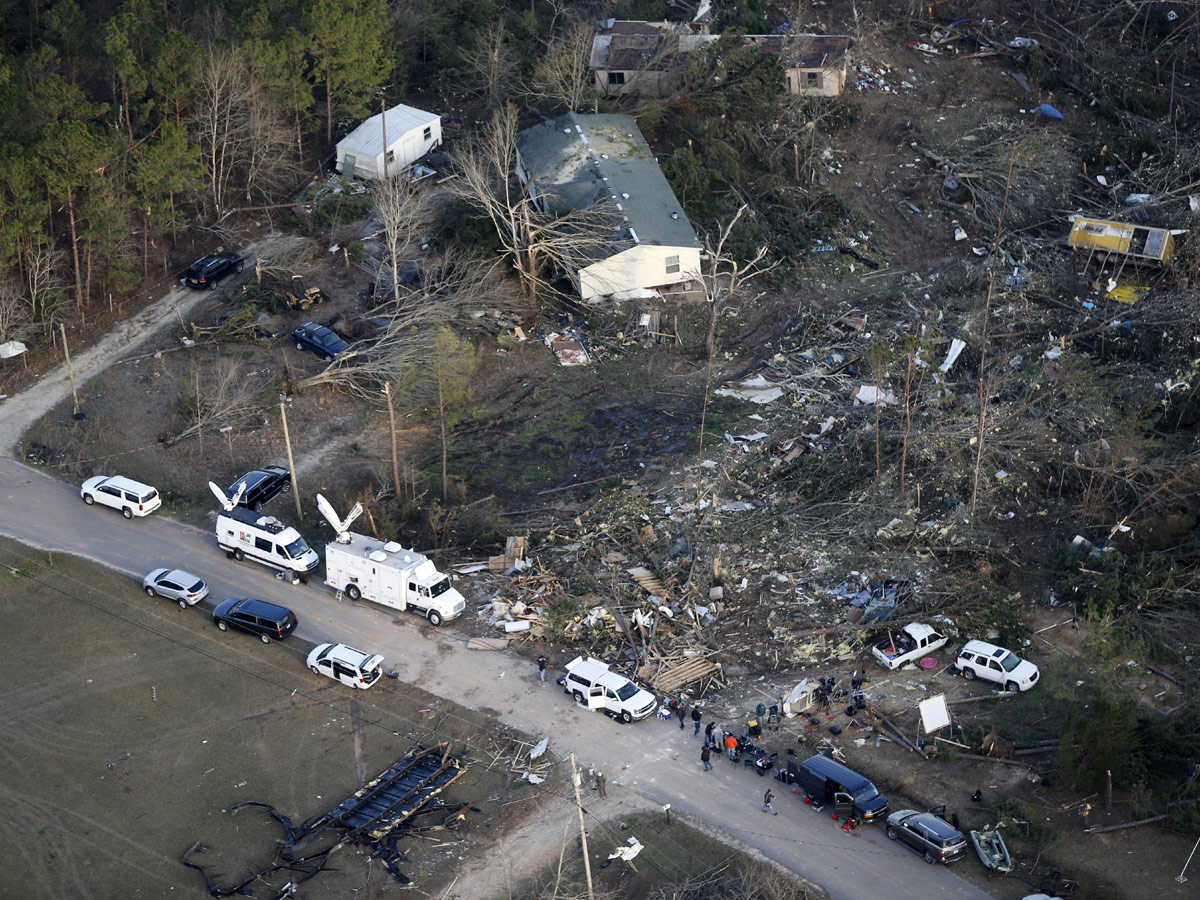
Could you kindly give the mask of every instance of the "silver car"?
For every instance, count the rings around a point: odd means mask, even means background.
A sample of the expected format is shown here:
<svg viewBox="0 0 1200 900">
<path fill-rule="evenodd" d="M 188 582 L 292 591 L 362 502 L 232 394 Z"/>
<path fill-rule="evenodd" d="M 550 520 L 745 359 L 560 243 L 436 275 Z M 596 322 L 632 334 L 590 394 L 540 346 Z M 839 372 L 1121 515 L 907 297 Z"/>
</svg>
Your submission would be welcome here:
<svg viewBox="0 0 1200 900">
<path fill-rule="evenodd" d="M 177 601 L 182 610 L 195 605 L 208 596 L 209 591 L 207 586 L 201 579 L 183 570 L 159 568 L 146 575 L 143 581 L 143 587 L 148 596 L 153 597 L 157 596 Z"/>
</svg>

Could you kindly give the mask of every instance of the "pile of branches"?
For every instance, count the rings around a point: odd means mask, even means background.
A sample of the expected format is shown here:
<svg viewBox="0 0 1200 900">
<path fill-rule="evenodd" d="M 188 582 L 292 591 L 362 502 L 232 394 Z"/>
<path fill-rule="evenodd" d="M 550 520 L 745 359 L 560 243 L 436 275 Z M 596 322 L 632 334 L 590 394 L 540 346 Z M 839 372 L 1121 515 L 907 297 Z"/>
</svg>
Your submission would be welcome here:
<svg viewBox="0 0 1200 900">
<path fill-rule="evenodd" d="M 1002 218 L 1005 232 L 1022 231 L 1046 224 L 1054 213 L 1076 209 L 1080 204 L 1075 196 L 1077 163 L 1072 139 L 1064 130 L 1051 128 L 1030 128 L 1026 123 L 1000 118 L 987 121 L 975 128 L 956 134 L 945 146 L 926 148 L 914 145 L 916 149 L 935 162 L 942 177 L 953 176 L 970 192 L 970 201 L 963 206 L 964 213 L 991 231 L 999 227 Z"/>
</svg>

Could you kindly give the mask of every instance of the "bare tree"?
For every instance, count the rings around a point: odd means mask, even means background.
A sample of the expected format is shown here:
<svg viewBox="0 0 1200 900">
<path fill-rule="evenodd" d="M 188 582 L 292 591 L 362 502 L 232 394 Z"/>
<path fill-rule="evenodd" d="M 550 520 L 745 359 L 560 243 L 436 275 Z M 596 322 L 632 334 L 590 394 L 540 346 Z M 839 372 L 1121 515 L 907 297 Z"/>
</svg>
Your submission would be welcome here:
<svg viewBox="0 0 1200 900">
<path fill-rule="evenodd" d="M 312 270 L 319 251 L 312 240 L 299 236 L 275 234 L 267 235 L 256 247 L 255 270 L 256 283 L 261 286 L 264 278 L 272 278 L 287 285 L 292 277 L 297 274 L 306 275 Z"/>
<path fill-rule="evenodd" d="M 507 31 L 504 20 L 500 19 L 493 28 L 482 30 L 473 46 L 460 50 L 460 58 L 465 69 L 478 80 L 477 93 L 481 94 L 489 107 L 499 107 L 508 99 L 517 65 L 507 41 Z"/>
<path fill-rule="evenodd" d="M 748 208 L 744 203 L 731 218 L 718 229 L 715 241 L 706 240 L 708 268 L 702 280 L 708 316 L 705 345 L 707 357 L 711 361 L 716 353 L 716 330 L 721 311 L 731 304 L 735 296 L 749 281 L 776 267 L 776 262 L 762 265 L 768 251 L 767 245 L 760 246 L 748 260 L 740 261 L 733 257 L 727 248 L 729 237 L 737 223 Z"/>
<path fill-rule="evenodd" d="M 619 237 L 615 237 L 614 224 L 618 219 L 615 209 L 607 196 L 582 209 L 557 210 L 554 195 L 544 191 L 536 201 L 527 187 L 521 186 L 516 175 L 517 112 L 511 104 L 496 111 L 488 128 L 460 158 L 460 177 L 447 184 L 456 195 L 480 211 L 492 221 L 502 246 L 509 256 L 519 279 L 522 296 L 536 300 L 546 266 L 553 264 L 569 270 L 580 268 L 592 259 L 607 255 Z"/>
<path fill-rule="evenodd" d="M 9 275 L 0 276 L 0 344 L 20 338 L 25 327 L 28 323 L 28 307 L 20 282 Z"/>
<path fill-rule="evenodd" d="M 375 209 L 381 220 L 383 238 L 388 260 L 380 271 L 381 281 L 386 269 L 391 282 L 394 301 L 399 305 L 401 298 L 401 286 L 399 282 L 399 269 L 401 256 L 427 231 L 433 219 L 433 212 L 426 193 L 418 191 L 413 181 L 408 177 L 397 175 L 379 183 L 373 190 Z"/>
<path fill-rule="evenodd" d="M 193 436 L 201 439 L 203 431 L 225 426 L 236 427 L 259 418 L 264 407 L 262 380 L 248 376 L 237 364 L 218 368 L 213 384 L 205 384 L 200 378 L 198 369 L 194 368 L 181 390 L 181 404 L 190 421 L 189 425 L 173 437 L 175 442 Z"/>
<path fill-rule="evenodd" d="M 701 278 L 708 312 L 708 325 L 706 333 L 706 367 L 704 399 L 699 430 L 697 472 L 702 472 L 704 435 L 716 353 L 716 331 L 721 309 L 732 302 L 736 294 L 752 279 L 773 268 L 777 264 L 761 265 L 768 249 L 764 244 L 748 261 L 740 262 L 726 251 L 729 237 L 737 223 L 748 208 L 744 203 L 731 218 L 718 229 L 715 241 L 706 241 L 708 256 L 708 272 Z M 701 479 L 697 478 L 697 496 L 699 496 Z"/>
<path fill-rule="evenodd" d="M 248 77 L 246 121 L 247 135 L 245 169 L 245 194 L 247 202 L 252 201 L 254 191 L 262 193 L 283 183 L 285 175 L 292 170 L 296 149 L 291 128 L 283 111 L 263 88 Z"/>
<path fill-rule="evenodd" d="M 498 275 L 496 263 L 439 257 L 427 261 L 420 286 L 402 291 L 399 301 L 390 300 L 375 309 L 375 314 L 387 318 L 388 324 L 378 336 L 354 343 L 322 371 L 298 382 L 301 389 L 326 386 L 374 401 L 378 400 L 384 385 L 394 385 L 403 381 L 427 358 L 439 328 L 478 326 L 472 314 L 483 308 L 507 310 L 516 305 L 513 298 L 509 298 Z"/>
<path fill-rule="evenodd" d="M 526 90 L 531 96 L 560 102 L 570 111 L 579 111 L 584 103 L 596 95 L 594 76 L 589 65 L 590 55 L 595 32 L 590 23 L 580 21 L 573 24 L 561 35 L 552 40 L 545 53 L 535 65 L 531 81 Z"/>
<path fill-rule="evenodd" d="M 63 254 L 50 240 L 41 235 L 36 235 L 23 252 L 23 268 L 25 279 L 25 295 L 29 309 L 28 318 L 39 325 L 45 335 L 51 334 L 60 309 L 66 302 L 61 273 Z"/>
<path fill-rule="evenodd" d="M 405 394 L 409 399 L 429 408 L 436 414 L 439 427 L 441 450 L 442 500 L 446 502 L 448 495 L 448 451 L 450 435 L 470 395 L 470 380 L 475 364 L 471 345 L 459 337 L 448 327 L 440 326 L 427 344 L 427 352 L 406 386 Z"/>
<path fill-rule="evenodd" d="M 208 200 L 218 218 L 230 202 L 234 187 L 235 174 L 244 162 L 251 139 L 248 111 L 250 107 L 251 93 L 246 73 L 233 50 L 211 45 L 201 64 L 196 112 L 191 123 L 193 138 L 200 147 L 206 176 Z"/>
</svg>

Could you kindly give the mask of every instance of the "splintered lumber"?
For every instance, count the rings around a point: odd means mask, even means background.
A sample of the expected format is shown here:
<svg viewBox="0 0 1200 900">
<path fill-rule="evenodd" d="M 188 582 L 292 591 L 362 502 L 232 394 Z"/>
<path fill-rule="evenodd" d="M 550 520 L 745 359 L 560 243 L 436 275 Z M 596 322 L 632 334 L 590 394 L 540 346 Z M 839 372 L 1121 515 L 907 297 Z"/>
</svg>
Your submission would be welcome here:
<svg viewBox="0 0 1200 900">
<path fill-rule="evenodd" d="M 682 663 L 659 672 L 652 682 L 652 686 L 662 692 L 668 694 L 674 692 L 680 688 L 720 672 L 721 664 L 702 657 L 696 657 Z"/>
<path fill-rule="evenodd" d="M 657 576 L 644 567 L 635 567 L 627 570 L 627 574 L 631 576 L 635 582 L 650 594 L 663 597 L 666 593 L 666 588 Z"/>
</svg>

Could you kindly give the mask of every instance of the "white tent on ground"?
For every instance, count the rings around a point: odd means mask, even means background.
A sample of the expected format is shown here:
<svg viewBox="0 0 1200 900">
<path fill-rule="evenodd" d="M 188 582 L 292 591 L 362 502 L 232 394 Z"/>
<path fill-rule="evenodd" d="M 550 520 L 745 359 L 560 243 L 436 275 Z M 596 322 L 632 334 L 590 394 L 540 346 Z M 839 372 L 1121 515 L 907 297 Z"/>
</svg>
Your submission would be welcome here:
<svg viewBox="0 0 1200 900">
<path fill-rule="evenodd" d="M 440 116 L 405 105 L 398 105 L 381 114 L 377 114 L 367 119 L 337 144 L 336 169 L 345 176 L 367 179 L 379 179 L 385 176 L 385 155 L 387 175 L 398 174 L 441 143 Z"/>
</svg>

